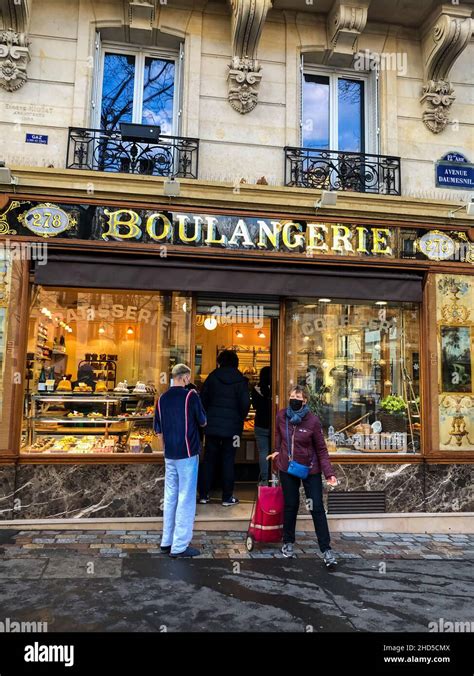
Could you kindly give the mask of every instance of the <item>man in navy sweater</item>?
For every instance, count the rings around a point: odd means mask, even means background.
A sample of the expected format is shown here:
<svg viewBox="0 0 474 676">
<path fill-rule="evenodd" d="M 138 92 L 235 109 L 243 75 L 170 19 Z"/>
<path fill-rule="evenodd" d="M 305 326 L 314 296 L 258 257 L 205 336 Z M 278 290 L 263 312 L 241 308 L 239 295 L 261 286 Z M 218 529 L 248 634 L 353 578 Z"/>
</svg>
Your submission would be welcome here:
<svg viewBox="0 0 474 676">
<path fill-rule="evenodd" d="M 160 550 L 174 558 L 196 556 L 200 554 L 199 550 L 189 545 L 192 539 L 196 507 L 196 493 L 201 442 L 199 432 L 199 426 L 203 427 L 207 424 L 206 415 L 196 390 L 188 388 L 191 378 L 191 369 L 184 364 L 176 364 L 172 370 L 173 385 L 158 399 L 155 412 L 154 425 L 155 434 L 163 434 L 165 462 L 165 483 L 163 532 Z"/>
</svg>

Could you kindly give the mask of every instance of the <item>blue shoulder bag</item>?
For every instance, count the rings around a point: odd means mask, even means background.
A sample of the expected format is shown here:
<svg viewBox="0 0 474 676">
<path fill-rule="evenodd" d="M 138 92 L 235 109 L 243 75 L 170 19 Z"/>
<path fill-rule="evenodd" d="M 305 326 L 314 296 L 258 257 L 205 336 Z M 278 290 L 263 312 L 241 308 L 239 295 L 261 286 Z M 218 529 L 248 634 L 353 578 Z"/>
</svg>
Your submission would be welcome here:
<svg viewBox="0 0 474 676">
<path fill-rule="evenodd" d="M 287 473 L 292 475 L 298 478 L 303 480 L 307 478 L 309 474 L 310 467 L 297 462 L 292 459 L 293 452 L 294 433 L 290 443 L 288 422 L 288 418 L 286 416 L 286 430 L 287 438 L 288 456 L 289 462 L 288 466 Z"/>
</svg>

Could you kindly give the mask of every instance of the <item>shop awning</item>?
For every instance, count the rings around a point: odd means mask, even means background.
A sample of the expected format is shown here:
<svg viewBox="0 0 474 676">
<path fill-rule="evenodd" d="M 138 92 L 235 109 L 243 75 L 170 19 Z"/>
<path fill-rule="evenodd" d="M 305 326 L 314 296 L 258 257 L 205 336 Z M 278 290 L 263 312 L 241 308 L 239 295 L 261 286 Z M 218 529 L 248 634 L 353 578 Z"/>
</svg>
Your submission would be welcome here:
<svg viewBox="0 0 474 676">
<path fill-rule="evenodd" d="M 176 258 L 108 256 L 107 254 L 49 253 L 47 265 L 36 265 L 34 277 L 36 283 L 45 286 L 55 286 L 112 289 L 199 292 L 217 292 L 225 294 L 244 294 L 298 297 L 324 296 L 360 300 L 376 300 L 421 302 L 423 273 L 373 268 L 369 269 L 364 266 L 332 266 L 309 265 L 266 263 L 260 261 L 244 262 L 198 258 Z"/>
</svg>

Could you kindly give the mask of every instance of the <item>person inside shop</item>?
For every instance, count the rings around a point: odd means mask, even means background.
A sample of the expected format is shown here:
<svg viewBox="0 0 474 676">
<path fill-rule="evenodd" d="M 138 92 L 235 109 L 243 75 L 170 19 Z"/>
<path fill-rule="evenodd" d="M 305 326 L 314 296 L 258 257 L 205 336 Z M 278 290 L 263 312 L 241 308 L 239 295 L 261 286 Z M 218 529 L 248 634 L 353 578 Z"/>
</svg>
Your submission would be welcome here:
<svg viewBox="0 0 474 676">
<path fill-rule="evenodd" d="M 81 365 L 78 369 L 77 376 L 77 380 L 72 382 L 73 394 L 75 389 L 80 383 L 84 383 L 90 387 L 93 393 L 95 391 L 96 381 L 94 371 L 91 364 L 86 364 Z M 64 406 L 65 410 L 80 413 L 86 416 L 90 413 L 100 411 L 100 412 L 105 411 L 105 407 L 99 404 L 82 403 L 76 400 L 73 402 L 65 402 Z"/>
<path fill-rule="evenodd" d="M 161 551 L 168 554 L 173 558 L 187 558 L 200 555 L 200 550 L 191 546 L 196 507 L 196 498 L 199 458 L 201 450 L 200 427 L 206 426 L 206 415 L 198 392 L 194 389 L 188 389 L 191 378 L 191 370 L 186 364 L 176 364 L 172 370 L 173 385 L 158 398 L 154 419 L 154 431 L 163 437 L 165 465 L 165 481 L 163 519 L 163 531 L 161 543 Z"/>
<path fill-rule="evenodd" d="M 86 363 L 81 365 L 78 370 L 77 379 L 72 385 L 73 388 L 77 387 L 80 383 L 84 383 L 90 387 L 95 392 L 96 382 L 94 371 L 91 364 Z"/>
<path fill-rule="evenodd" d="M 258 384 L 252 388 L 251 395 L 252 404 L 255 411 L 254 431 L 259 455 L 260 477 L 260 484 L 264 485 L 268 482 L 269 476 L 269 464 L 267 458 L 270 451 L 270 431 L 271 409 L 271 366 L 265 366 L 260 371 Z"/>
<path fill-rule="evenodd" d="M 278 470 L 284 497 L 284 519 L 282 555 L 287 558 L 294 558 L 295 529 L 300 500 L 300 486 L 302 482 L 314 524 L 320 550 L 327 568 L 332 569 L 336 566 L 337 560 L 330 546 L 330 535 L 323 500 L 322 472 L 329 486 L 336 486 L 338 482 L 330 461 L 319 418 L 311 412 L 308 406 L 309 392 L 305 386 L 297 385 L 290 389 L 288 406 L 278 412 L 276 419 L 276 451 L 267 457 L 274 460 Z"/>
<path fill-rule="evenodd" d="M 244 421 L 250 409 L 250 398 L 248 381 L 238 368 L 239 360 L 235 350 L 223 350 L 218 356 L 217 361 L 218 367 L 209 374 L 201 390 L 201 397 L 207 416 L 205 451 L 203 466 L 203 479 L 200 486 L 199 504 L 207 504 L 210 500 L 209 496 L 216 468 L 219 463 L 222 467 L 222 506 L 234 506 L 240 501 L 233 495 L 235 476 L 235 455 L 243 430 Z"/>
</svg>

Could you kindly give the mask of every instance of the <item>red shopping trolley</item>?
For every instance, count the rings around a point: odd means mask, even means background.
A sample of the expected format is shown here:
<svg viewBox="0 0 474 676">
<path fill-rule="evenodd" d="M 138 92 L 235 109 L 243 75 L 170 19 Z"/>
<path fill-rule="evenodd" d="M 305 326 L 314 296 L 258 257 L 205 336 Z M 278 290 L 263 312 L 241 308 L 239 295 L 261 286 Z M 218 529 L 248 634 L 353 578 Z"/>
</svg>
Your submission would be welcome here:
<svg viewBox="0 0 474 676">
<path fill-rule="evenodd" d="M 249 527 L 247 532 L 246 545 L 248 551 L 252 551 L 256 542 L 267 543 L 277 543 L 282 540 L 283 532 L 283 523 L 284 501 L 282 489 L 278 484 L 271 486 L 259 486 L 256 499 L 253 506 Z"/>
</svg>

